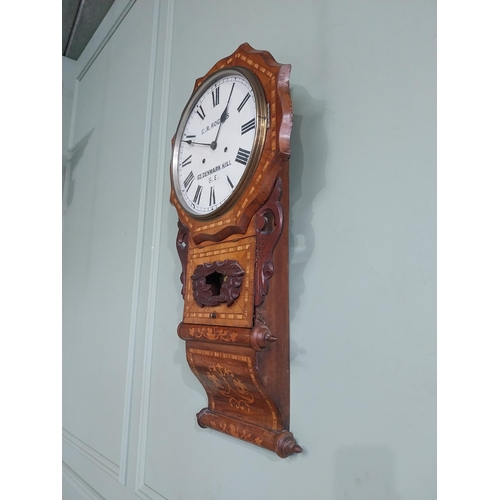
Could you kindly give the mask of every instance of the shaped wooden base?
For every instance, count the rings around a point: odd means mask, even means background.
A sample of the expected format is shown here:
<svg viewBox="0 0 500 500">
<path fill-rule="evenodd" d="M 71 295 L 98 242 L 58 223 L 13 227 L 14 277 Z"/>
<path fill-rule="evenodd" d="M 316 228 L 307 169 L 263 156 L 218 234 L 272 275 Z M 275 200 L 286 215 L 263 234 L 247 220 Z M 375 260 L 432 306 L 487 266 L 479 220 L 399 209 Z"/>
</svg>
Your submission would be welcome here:
<svg viewBox="0 0 500 500">
<path fill-rule="evenodd" d="M 260 378 L 257 363 L 257 353 L 271 345 L 277 340 L 266 327 L 260 326 L 250 329 L 200 326 L 181 323 L 178 329 L 179 336 L 185 340 L 187 357 L 191 369 L 207 392 L 209 407 L 200 411 L 197 415 L 199 426 L 208 427 L 267 449 L 276 453 L 283 458 L 302 451 L 289 431 L 285 429 L 283 420 L 280 410 Z"/>
</svg>

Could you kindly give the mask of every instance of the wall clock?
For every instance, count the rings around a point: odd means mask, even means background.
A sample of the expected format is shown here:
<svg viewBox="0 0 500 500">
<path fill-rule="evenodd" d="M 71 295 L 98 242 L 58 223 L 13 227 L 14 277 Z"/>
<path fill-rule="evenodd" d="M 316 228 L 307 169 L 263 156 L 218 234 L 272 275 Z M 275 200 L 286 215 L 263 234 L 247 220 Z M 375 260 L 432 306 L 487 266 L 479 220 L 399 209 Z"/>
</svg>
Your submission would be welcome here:
<svg viewBox="0 0 500 500">
<path fill-rule="evenodd" d="M 292 121 L 292 108 L 289 87 L 290 66 L 277 63 L 269 52 L 256 50 L 245 42 L 232 54 L 216 63 L 206 75 L 196 81 L 193 93 L 182 113 L 172 144 L 171 179 L 171 202 L 176 208 L 179 220 L 176 245 L 182 266 L 181 280 L 184 303 L 183 318 L 177 333 L 186 343 L 187 360 L 191 369 L 203 386 L 208 396 L 208 406 L 197 413 L 198 425 L 226 434 L 272 451 L 283 458 L 302 451 L 289 429 L 289 332 L 288 287 L 288 167 Z"/>
</svg>

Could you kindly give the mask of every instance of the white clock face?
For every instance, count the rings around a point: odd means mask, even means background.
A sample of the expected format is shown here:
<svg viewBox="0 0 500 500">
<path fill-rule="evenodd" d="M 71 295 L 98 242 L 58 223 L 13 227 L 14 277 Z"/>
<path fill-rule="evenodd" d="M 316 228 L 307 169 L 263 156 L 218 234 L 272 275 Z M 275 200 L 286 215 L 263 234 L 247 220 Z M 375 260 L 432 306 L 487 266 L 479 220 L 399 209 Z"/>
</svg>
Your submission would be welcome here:
<svg viewBox="0 0 500 500">
<path fill-rule="evenodd" d="M 266 124 L 265 100 L 263 92 L 256 81 L 250 82 L 252 76 L 236 69 L 227 69 L 215 73 L 202 84 L 194 95 L 182 116 L 176 136 L 172 165 L 174 186 L 178 199 L 186 210 L 194 216 L 203 217 L 210 217 L 225 211 L 237 197 L 254 167 L 262 146 Z"/>
</svg>

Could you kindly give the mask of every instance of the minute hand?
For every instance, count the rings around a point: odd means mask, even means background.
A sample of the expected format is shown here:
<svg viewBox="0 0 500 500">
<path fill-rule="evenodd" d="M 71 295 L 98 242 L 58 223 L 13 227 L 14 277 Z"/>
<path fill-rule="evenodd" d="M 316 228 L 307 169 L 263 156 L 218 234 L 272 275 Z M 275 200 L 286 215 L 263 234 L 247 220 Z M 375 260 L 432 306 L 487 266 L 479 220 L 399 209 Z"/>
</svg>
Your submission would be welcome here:
<svg viewBox="0 0 500 500">
<path fill-rule="evenodd" d="M 190 145 L 196 145 L 209 146 L 212 144 L 207 143 L 203 143 L 195 142 L 191 140 L 186 140 L 182 139 L 182 142 L 185 142 Z"/>
<path fill-rule="evenodd" d="M 235 83 L 233 81 L 233 83 L 228 99 L 226 106 L 221 114 L 219 126 L 216 136 L 214 140 L 210 145 L 211 149 L 214 150 L 217 148 L 217 141 L 221 128 L 222 125 L 226 120 L 228 116 L 227 110 L 228 112 L 229 103 L 231 98 Z"/>
</svg>

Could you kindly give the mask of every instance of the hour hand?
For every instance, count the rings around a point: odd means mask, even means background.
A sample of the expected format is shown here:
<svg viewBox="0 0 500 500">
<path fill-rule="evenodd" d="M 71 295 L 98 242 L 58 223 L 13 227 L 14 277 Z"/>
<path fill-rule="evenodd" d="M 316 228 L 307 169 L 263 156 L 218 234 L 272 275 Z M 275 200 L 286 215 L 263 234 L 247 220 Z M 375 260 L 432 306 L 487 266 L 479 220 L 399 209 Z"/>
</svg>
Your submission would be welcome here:
<svg viewBox="0 0 500 500">
<path fill-rule="evenodd" d="M 220 117 L 220 122 L 221 124 L 225 122 L 228 117 L 228 110 L 230 101 L 234 87 L 235 84 L 233 82 L 226 106 Z"/>
<path fill-rule="evenodd" d="M 220 118 L 220 122 L 221 124 L 225 122 L 228 116 L 228 111 L 229 101 L 225 108 Z"/>
</svg>

